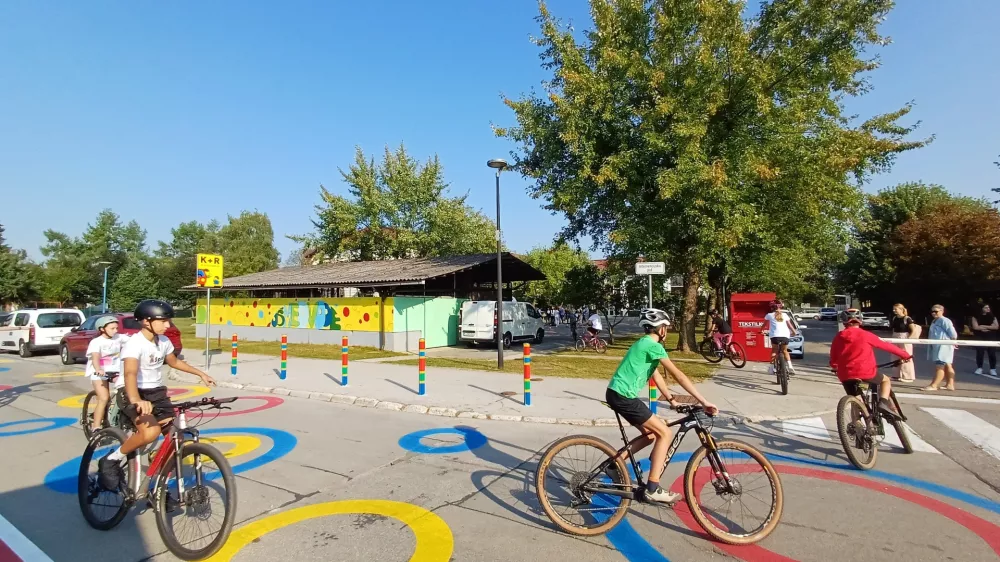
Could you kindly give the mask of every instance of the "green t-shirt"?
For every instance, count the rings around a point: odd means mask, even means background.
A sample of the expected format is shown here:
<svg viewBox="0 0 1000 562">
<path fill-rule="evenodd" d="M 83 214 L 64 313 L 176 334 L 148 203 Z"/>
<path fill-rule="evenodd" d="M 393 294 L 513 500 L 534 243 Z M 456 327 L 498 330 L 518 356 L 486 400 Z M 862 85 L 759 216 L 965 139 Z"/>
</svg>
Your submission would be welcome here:
<svg viewBox="0 0 1000 562">
<path fill-rule="evenodd" d="M 628 398 L 636 398 L 647 388 L 649 379 L 657 367 L 660 359 L 669 357 L 663 346 L 648 335 L 642 337 L 630 347 L 611 379 L 608 387 L 623 397 Z"/>
</svg>

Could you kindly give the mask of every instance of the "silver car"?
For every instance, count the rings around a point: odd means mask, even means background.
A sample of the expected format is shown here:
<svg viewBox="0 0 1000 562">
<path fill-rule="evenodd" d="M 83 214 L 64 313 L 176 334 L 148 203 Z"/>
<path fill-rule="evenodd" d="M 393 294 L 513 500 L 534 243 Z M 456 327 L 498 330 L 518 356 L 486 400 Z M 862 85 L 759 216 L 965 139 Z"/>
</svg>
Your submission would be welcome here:
<svg viewBox="0 0 1000 562">
<path fill-rule="evenodd" d="M 862 327 L 866 329 L 875 330 L 888 330 L 890 327 L 890 322 L 888 318 L 885 314 L 878 312 L 862 312 Z"/>
</svg>

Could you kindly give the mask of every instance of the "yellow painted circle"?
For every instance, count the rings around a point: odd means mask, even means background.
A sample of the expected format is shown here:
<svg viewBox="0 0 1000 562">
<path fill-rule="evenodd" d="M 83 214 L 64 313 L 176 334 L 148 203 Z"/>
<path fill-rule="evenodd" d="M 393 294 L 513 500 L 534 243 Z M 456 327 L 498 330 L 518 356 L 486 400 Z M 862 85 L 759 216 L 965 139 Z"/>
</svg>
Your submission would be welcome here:
<svg viewBox="0 0 1000 562">
<path fill-rule="evenodd" d="M 185 392 L 174 396 L 170 396 L 171 401 L 182 401 L 194 397 L 206 394 L 212 390 L 208 387 L 202 386 L 182 386 L 180 387 L 169 387 L 184 389 Z M 82 408 L 85 399 L 87 394 L 81 394 L 62 399 L 56 404 L 62 407 L 78 409 Z"/>
<path fill-rule="evenodd" d="M 229 562 L 243 547 L 262 536 L 271 532 L 299 522 L 323 516 L 353 514 L 370 514 L 393 518 L 407 525 L 415 536 L 416 547 L 408 562 L 448 562 L 453 552 L 454 540 L 450 529 L 446 522 L 436 514 L 414 504 L 384 500 L 343 500 L 302 507 L 279 513 L 251 523 L 234 531 L 226 543 L 209 561 L 218 562 Z"/>
<path fill-rule="evenodd" d="M 222 450 L 218 445 L 223 444 L 229 444 L 233 446 L 224 452 L 225 458 L 231 458 L 247 454 L 261 447 L 262 443 L 261 439 L 255 436 L 243 435 L 218 435 L 213 437 L 201 437 L 200 442 L 210 444 Z M 187 464 L 193 463 L 193 458 L 189 457 L 183 461 Z"/>
<path fill-rule="evenodd" d="M 33 376 L 36 378 L 53 378 L 74 377 L 85 376 L 85 372 L 81 371 L 64 371 L 66 372 L 51 373 L 47 373 L 37 374 Z"/>
<path fill-rule="evenodd" d="M 8 363 L 12 363 L 15 361 L 8 359 L 0 359 L 0 364 Z"/>
</svg>

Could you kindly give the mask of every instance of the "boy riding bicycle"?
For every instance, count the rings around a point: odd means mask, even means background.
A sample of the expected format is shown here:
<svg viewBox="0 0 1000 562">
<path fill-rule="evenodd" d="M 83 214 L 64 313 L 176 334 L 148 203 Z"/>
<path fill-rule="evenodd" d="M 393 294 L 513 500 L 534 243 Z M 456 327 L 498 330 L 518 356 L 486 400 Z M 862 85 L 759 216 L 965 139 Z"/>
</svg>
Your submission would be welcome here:
<svg viewBox="0 0 1000 562">
<path fill-rule="evenodd" d="M 704 399 L 687 376 L 673 364 L 662 344 L 670 324 L 666 313 L 657 309 L 645 309 L 640 312 L 640 324 L 646 333 L 630 347 L 611 379 L 606 392 L 606 400 L 610 407 L 623 418 L 643 433 L 629 443 L 629 449 L 634 455 L 652 443 L 654 445 L 650 455 L 650 469 L 645 496 L 648 500 L 671 504 L 680 498 L 679 494 L 663 490 L 659 485 L 671 439 L 671 431 L 662 419 L 653 415 L 648 406 L 638 396 L 647 389 L 650 377 L 662 394 L 673 407 L 677 404 L 663 377 L 657 369 L 661 365 L 690 395 L 699 401 L 710 415 L 717 413 L 718 408 Z M 613 463 L 607 470 L 612 481 L 618 481 L 617 471 Z M 625 459 L 628 451 L 623 451 L 618 457 Z"/>
<path fill-rule="evenodd" d="M 889 377 L 877 373 L 874 349 L 879 349 L 894 354 L 905 362 L 913 358 L 901 348 L 883 341 L 873 334 L 862 329 L 861 313 L 854 308 L 841 313 L 841 320 L 845 327 L 833 340 L 830 353 L 830 366 L 836 373 L 846 392 L 851 393 L 854 387 L 854 379 L 863 383 L 879 384 L 879 411 L 892 417 L 897 415 L 889 399 L 891 392 L 891 382 Z"/>
<path fill-rule="evenodd" d="M 716 349 L 725 351 L 728 347 L 733 337 L 733 332 L 731 326 L 722 316 L 718 310 L 714 309 L 709 312 L 712 319 L 712 336 Z"/>
</svg>

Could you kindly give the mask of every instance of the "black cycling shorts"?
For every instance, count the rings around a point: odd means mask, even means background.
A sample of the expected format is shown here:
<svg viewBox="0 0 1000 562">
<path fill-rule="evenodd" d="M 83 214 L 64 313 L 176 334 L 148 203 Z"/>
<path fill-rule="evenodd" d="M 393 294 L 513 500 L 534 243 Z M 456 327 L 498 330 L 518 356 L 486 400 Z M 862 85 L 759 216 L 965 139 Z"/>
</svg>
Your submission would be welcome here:
<svg viewBox="0 0 1000 562">
<path fill-rule="evenodd" d="M 780 345 L 788 345 L 790 340 L 789 338 L 785 337 L 770 337 L 770 341 L 773 347 L 776 347 Z"/>
<path fill-rule="evenodd" d="M 625 398 L 609 387 L 606 392 L 606 401 L 612 409 L 633 426 L 639 427 L 652 417 L 652 413 L 648 406 L 641 400 L 637 398 Z"/>
<path fill-rule="evenodd" d="M 850 395 L 857 396 L 861 394 L 861 390 L 860 385 L 865 384 L 882 384 L 886 377 L 882 374 L 877 374 L 870 379 L 853 379 L 841 382 L 844 388 L 846 393 Z"/>
<path fill-rule="evenodd" d="M 148 401 L 153 405 L 152 414 L 158 422 L 175 417 L 175 415 L 172 403 L 168 396 L 166 387 L 158 387 L 150 389 L 138 389 L 140 399 Z M 136 405 L 130 403 L 124 388 L 118 390 L 118 401 L 119 409 L 126 414 L 133 423 L 139 416 Z"/>
</svg>

